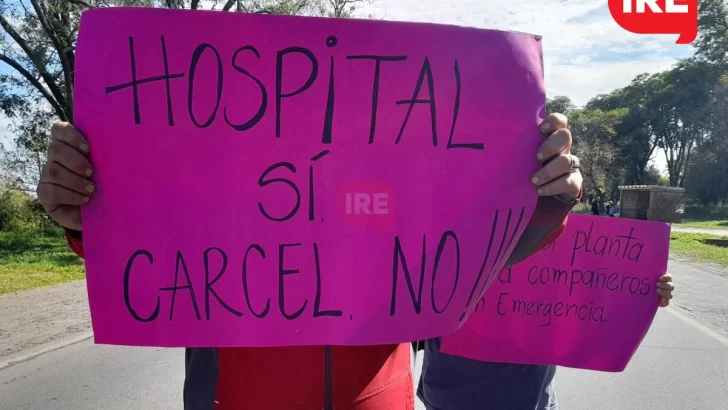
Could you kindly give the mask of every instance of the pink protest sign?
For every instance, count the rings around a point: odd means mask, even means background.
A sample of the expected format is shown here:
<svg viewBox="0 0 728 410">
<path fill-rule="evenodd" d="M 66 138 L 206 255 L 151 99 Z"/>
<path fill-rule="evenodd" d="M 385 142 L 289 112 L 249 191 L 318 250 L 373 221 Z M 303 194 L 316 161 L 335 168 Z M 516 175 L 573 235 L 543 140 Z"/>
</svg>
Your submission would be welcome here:
<svg viewBox="0 0 728 410">
<path fill-rule="evenodd" d="M 670 237 L 669 224 L 636 220 L 578 215 L 571 215 L 565 230 L 556 242 L 541 252 L 510 268 L 503 268 L 477 305 L 475 312 L 459 330 L 442 338 L 442 352 L 484 361 L 526 364 L 549 364 L 596 370 L 618 372 L 624 370 L 651 325 L 659 303 L 656 287 L 658 278 L 666 272 Z"/>
<path fill-rule="evenodd" d="M 369 21 L 124 8 L 89 11 L 83 15 L 76 59 L 75 125 L 89 138 L 97 192 L 83 211 L 89 301 L 97 343 L 169 346 L 248 346 L 393 343 L 438 336 L 458 329 L 493 276 L 503 265 L 530 219 L 537 198 L 528 178 L 539 166 L 534 153 L 543 140 L 538 130 L 544 104 L 540 39 L 529 35 L 446 26 Z"/>
</svg>

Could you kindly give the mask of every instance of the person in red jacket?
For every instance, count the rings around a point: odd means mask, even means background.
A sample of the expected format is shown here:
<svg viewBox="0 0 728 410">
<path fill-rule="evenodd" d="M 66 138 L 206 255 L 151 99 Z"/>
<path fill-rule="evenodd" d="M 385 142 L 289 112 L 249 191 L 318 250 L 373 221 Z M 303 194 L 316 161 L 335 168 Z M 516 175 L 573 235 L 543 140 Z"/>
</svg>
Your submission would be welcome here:
<svg viewBox="0 0 728 410">
<path fill-rule="evenodd" d="M 256 348 L 208 348 L 186 349 L 186 374 L 184 390 L 184 410 L 414 410 L 414 392 L 410 359 L 410 343 L 397 345 L 351 347 L 343 346 L 312 346 Z M 564 115 L 552 114 L 545 119 L 540 128 L 546 138 L 536 155 L 546 165 L 530 179 L 540 197 L 536 211 L 508 263 L 513 264 L 551 243 L 562 232 L 569 210 L 580 200 L 582 179 L 578 169 L 578 159 L 570 155 L 571 138 Z M 88 159 L 91 149 L 86 139 L 69 123 L 57 123 L 52 127 L 48 161 L 43 170 L 37 194 L 48 215 L 66 229 L 68 242 L 72 250 L 83 258 L 83 240 L 80 207 L 91 199 L 95 190 L 92 180 L 93 170 Z"/>
</svg>

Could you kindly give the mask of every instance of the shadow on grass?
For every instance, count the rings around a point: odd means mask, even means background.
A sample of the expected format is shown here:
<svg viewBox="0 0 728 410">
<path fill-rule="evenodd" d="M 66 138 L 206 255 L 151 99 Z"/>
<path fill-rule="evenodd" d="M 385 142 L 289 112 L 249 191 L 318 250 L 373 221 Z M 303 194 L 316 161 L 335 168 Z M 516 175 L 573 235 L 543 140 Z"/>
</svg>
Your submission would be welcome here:
<svg viewBox="0 0 728 410">
<path fill-rule="evenodd" d="M 5 253 L 9 253 L 35 251 L 49 251 L 55 249 L 59 249 L 59 245 L 56 238 L 37 236 L 25 236 L 3 235 L 0 244 L 0 254 Z"/>
<path fill-rule="evenodd" d="M 80 258 L 71 252 L 67 246 L 65 239 L 63 235 L 43 234 L 39 233 L 33 234 L 0 232 L 0 264 L 5 265 L 14 265 L 18 267 L 34 265 L 47 265 L 61 268 L 68 267 L 79 266 L 83 264 Z"/>
<path fill-rule="evenodd" d="M 53 256 L 49 258 L 49 261 L 58 266 L 64 267 L 67 266 L 77 266 L 82 264 L 81 258 L 74 254 L 58 254 Z"/>
</svg>

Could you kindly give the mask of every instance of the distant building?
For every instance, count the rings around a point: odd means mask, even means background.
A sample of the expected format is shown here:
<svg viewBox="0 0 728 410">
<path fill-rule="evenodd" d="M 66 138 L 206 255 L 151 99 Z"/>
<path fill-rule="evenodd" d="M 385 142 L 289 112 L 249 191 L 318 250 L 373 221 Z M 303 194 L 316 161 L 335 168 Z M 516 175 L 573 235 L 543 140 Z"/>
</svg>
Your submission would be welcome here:
<svg viewBox="0 0 728 410">
<path fill-rule="evenodd" d="M 670 222 L 681 222 L 684 214 L 685 206 L 685 189 L 680 187 L 676 187 L 653 185 L 633 185 L 629 186 L 620 186 L 621 197 L 620 206 L 620 217 L 626 218 Z"/>
</svg>

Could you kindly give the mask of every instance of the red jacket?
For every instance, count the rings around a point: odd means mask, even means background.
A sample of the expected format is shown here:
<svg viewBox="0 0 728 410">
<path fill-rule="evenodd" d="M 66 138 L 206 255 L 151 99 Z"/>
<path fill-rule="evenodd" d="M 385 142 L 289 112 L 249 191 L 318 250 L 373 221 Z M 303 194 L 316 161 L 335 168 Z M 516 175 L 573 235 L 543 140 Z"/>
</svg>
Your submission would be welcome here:
<svg viewBox="0 0 728 410">
<path fill-rule="evenodd" d="M 253 348 L 188 349 L 184 398 L 186 410 L 318 410 L 325 409 L 346 410 L 414 410 L 414 393 L 410 362 L 410 343 L 389 345 L 354 347 L 339 346 L 327 347 L 320 346 Z M 507 264 L 513 264 L 553 242 L 563 230 L 567 216 L 573 206 L 553 198 L 540 198 L 536 211 Z M 79 232 L 67 232 L 68 246 L 83 258 L 83 241 Z M 197 352 L 198 360 L 193 360 Z"/>
</svg>

